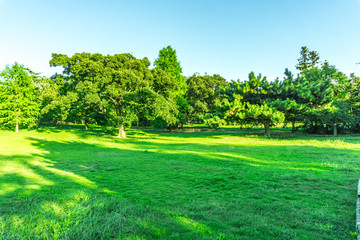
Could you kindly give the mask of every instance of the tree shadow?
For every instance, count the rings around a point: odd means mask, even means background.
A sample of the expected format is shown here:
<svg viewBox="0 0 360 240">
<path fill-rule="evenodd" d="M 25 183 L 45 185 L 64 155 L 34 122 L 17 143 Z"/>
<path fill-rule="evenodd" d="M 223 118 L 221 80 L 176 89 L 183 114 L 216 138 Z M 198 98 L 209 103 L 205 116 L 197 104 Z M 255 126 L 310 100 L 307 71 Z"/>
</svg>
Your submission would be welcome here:
<svg viewBox="0 0 360 240">
<path fill-rule="evenodd" d="M 184 136 L 173 134 L 174 139 L 162 135 L 144 131 L 142 135 L 131 136 L 126 140 L 112 139 L 111 146 L 102 143 L 90 144 L 83 141 L 47 141 L 43 139 L 28 138 L 32 146 L 41 151 L 35 154 L 23 155 L 0 156 L 2 167 L 0 186 L 7 190 L 0 193 L 1 215 L 5 215 L 5 223 L 12 223 L 4 229 L 10 234 L 21 222 L 32 221 L 42 227 L 32 232 L 28 224 L 20 232 L 25 236 L 55 236 L 56 230 L 43 230 L 55 221 L 69 223 L 55 228 L 61 238 L 71 238 L 86 239 L 126 237 L 206 239 L 223 238 L 247 238 L 294 239 L 301 238 L 301 230 L 311 233 L 314 239 L 323 238 L 325 232 L 328 239 L 347 239 L 353 227 L 354 191 L 360 167 L 358 161 L 359 151 L 346 149 L 321 148 L 307 145 L 284 145 L 244 146 L 235 144 L 179 143 Z M 314 229 L 314 222 L 333 227 L 326 229 Z M 88 225 L 91 230 L 88 235 L 81 235 Z M 77 229 L 70 227 L 73 222 L 78 222 Z M 98 132 L 86 132 L 87 137 Z M 38 219 L 31 218 L 32 212 Z M 6 239 L 7 233 L 2 233 Z"/>
</svg>

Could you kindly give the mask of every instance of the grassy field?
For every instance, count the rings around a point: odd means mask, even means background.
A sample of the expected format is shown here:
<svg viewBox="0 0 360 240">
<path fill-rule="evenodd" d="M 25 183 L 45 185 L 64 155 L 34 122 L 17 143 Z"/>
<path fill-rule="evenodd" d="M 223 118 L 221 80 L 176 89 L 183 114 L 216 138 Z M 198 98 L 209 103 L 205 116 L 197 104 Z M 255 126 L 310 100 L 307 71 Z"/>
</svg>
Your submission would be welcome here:
<svg viewBox="0 0 360 240">
<path fill-rule="evenodd" d="M 48 127 L 32 131 L 23 131 L 18 134 L 0 130 L 0 239 L 292 239 L 355 239 L 355 206 L 358 180 L 360 176 L 360 135 L 333 137 L 298 135 L 275 133 L 272 138 L 265 138 L 255 134 L 219 132 L 176 133 L 130 130 L 127 139 L 117 139 L 101 130 L 84 131 L 76 128 L 61 129 Z"/>
</svg>

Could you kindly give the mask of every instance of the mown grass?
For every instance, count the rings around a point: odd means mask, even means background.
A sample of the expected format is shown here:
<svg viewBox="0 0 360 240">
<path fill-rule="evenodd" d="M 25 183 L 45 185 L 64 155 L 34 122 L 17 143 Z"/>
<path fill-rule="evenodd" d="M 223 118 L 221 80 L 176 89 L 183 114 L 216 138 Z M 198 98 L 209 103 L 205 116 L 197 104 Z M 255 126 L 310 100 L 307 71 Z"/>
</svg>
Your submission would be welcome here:
<svg viewBox="0 0 360 240">
<path fill-rule="evenodd" d="M 273 138 L 265 138 L 255 133 L 233 132 L 170 133 L 150 131 L 130 130 L 127 139 L 117 139 L 104 130 L 92 130 L 86 131 L 76 128 L 63 129 L 47 127 L 32 131 L 24 131 L 17 134 L 0 130 L 0 239 L 297 239 L 355 239 L 355 209 L 357 182 L 360 175 L 360 135 L 352 135 L 337 137 L 295 135 L 281 132 L 273 134 Z"/>
</svg>

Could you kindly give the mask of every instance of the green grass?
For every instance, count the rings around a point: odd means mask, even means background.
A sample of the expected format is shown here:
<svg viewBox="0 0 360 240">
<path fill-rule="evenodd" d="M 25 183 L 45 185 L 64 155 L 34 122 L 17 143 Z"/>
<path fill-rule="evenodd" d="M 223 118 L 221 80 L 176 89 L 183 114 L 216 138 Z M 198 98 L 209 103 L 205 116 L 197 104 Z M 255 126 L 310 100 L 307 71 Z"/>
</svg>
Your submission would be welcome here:
<svg viewBox="0 0 360 240">
<path fill-rule="evenodd" d="M 298 135 L 283 133 L 274 133 L 272 138 L 265 138 L 255 133 L 227 132 L 170 133 L 150 131 L 130 130 L 127 139 L 117 139 L 102 130 L 85 131 L 75 128 L 62 129 L 49 127 L 34 131 L 23 131 L 18 134 L 0 130 L 0 239 L 292 239 L 355 239 L 355 206 L 358 180 L 360 176 L 360 135 L 352 135 L 337 137 Z"/>
</svg>

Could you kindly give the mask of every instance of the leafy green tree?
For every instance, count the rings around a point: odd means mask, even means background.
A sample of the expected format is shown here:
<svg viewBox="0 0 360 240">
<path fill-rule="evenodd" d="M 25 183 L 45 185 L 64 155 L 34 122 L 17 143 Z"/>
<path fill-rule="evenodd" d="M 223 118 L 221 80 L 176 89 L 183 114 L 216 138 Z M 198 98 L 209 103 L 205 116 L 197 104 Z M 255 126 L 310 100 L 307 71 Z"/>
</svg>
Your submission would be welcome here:
<svg viewBox="0 0 360 240">
<path fill-rule="evenodd" d="M 349 99 L 348 99 L 350 110 L 352 114 L 355 118 L 354 124 L 352 127 L 352 131 L 355 132 L 360 132 L 360 77 L 354 75 L 356 74 L 352 73 L 350 77 L 351 82 L 349 90 Z"/>
<path fill-rule="evenodd" d="M 234 101 L 236 96 L 240 95 L 243 100 L 241 101 L 260 105 L 264 102 L 266 102 L 269 97 L 268 93 L 270 86 L 269 82 L 267 81 L 266 77 L 262 77 L 260 73 L 257 77 L 254 72 L 250 72 L 247 80 L 243 81 L 238 80 L 236 81 L 232 81 L 228 84 L 226 88 L 220 90 L 220 94 L 222 98 L 226 98 L 230 102 Z"/>
<path fill-rule="evenodd" d="M 240 90 L 240 94 L 243 98 L 243 102 L 248 102 L 252 104 L 262 105 L 266 100 L 268 97 L 269 83 L 266 78 L 267 77 L 263 77 L 260 73 L 257 77 L 254 72 L 250 72 L 249 77 L 248 75 L 248 80 L 242 83 L 240 87 L 241 91 Z"/>
<path fill-rule="evenodd" d="M 309 109 L 317 109 L 323 105 L 330 103 L 333 97 L 333 91 L 331 85 L 331 79 L 325 70 L 314 67 L 303 72 L 302 74 L 295 78 L 291 72 L 287 69 L 285 69 L 285 76 L 282 82 L 275 81 L 270 83 L 270 86 L 268 92 L 268 97 L 273 100 L 270 104 L 285 114 L 285 122 L 291 122 L 293 131 L 298 130 L 295 126 L 295 122 L 303 122 L 307 113 L 310 113 Z M 311 122 L 307 122 L 308 125 Z"/>
<path fill-rule="evenodd" d="M 265 132 L 264 132 L 266 136 L 270 136 L 270 126 L 284 121 L 285 117 L 283 113 L 279 111 L 275 108 L 265 103 L 261 105 L 256 104 L 252 104 L 248 102 L 243 102 L 241 96 L 237 95 L 234 101 L 230 103 L 225 100 L 225 104 L 228 104 L 228 110 L 224 114 L 224 118 L 229 122 L 245 123 L 258 124 L 263 124 L 264 126 Z"/>
<path fill-rule="evenodd" d="M 160 50 L 158 58 L 154 62 L 155 69 L 164 71 L 172 78 L 177 88 L 173 90 L 173 96 L 176 100 L 178 111 L 178 115 L 177 117 L 178 121 L 177 123 L 182 126 L 186 121 L 187 118 L 189 105 L 186 100 L 185 96 L 187 89 L 186 78 L 182 74 L 182 68 L 177 58 L 176 52 L 177 51 L 170 46 L 167 46 Z M 172 125 L 168 125 L 170 131 L 171 129 Z"/>
<path fill-rule="evenodd" d="M 216 109 L 216 105 L 221 102 L 222 99 L 220 93 L 220 89 L 225 88 L 228 84 L 225 79 L 220 76 L 216 74 L 212 76 L 207 75 L 203 76 L 196 74 L 187 79 L 188 89 L 186 96 L 191 107 L 191 111 L 189 111 L 190 117 L 199 120 L 203 116 L 207 114 L 211 114 L 215 113 Z"/>
<path fill-rule="evenodd" d="M 300 122 L 303 121 L 303 114 L 306 109 L 307 109 L 305 104 L 301 104 L 297 103 L 294 99 L 290 99 L 288 98 L 285 100 L 277 99 L 271 102 L 271 106 L 275 107 L 276 109 L 284 114 L 285 119 L 285 123 L 286 123 L 290 122 L 292 126 L 292 132 L 294 132 L 299 128 L 295 126 L 296 122 Z"/>
<path fill-rule="evenodd" d="M 158 106 L 155 110 L 151 110 L 153 114 L 152 116 L 156 115 L 154 120 L 158 126 L 165 127 L 165 126 L 170 130 L 179 122 L 183 123 L 186 119 L 188 107 L 188 101 L 183 97 L 179 97 L 176 93 L 179 88 L 178 82 L 174 81 L 174 79 L 171 75 L 164 71 L 156 68 L 152 70 L 154 83 L 153 84 L 153 88 L 155 92 L 164 98 L 157 98 L 157 101 L 155 101 L 153 106 Z M 158 100 L 163 99 L 160 101 Z"/>
<path fill-rule="evenodd" d="M 217 129 L 221 127 L 226 124 L 226 121 L 217 115 L 211 114 L 207 114 L 203 116 L 202 115 L 202 119 L 205 125 L 209 127 L 211 129 Z"/>
<path fill-rule="evenodd" d="M 348 99 L 350 107 L 351 113 L 359 118 L 360 118 L 360 77 L 356 76 L 354 73 L 350 74 L 350 82 L 348 91 L 349 91 Z"/>
<path fill-rule="evenodd" d="M 40 108 L 39 93 L 40 95 L 39 87 L 35 85 L 36 76 L 33 72 L 22 65 L 15 62 L 12 66 L 7 65 L 5 69 L 0 72 L 0 76 L 3 80 L 0 80 L 0 122 L 4 124 L 10 125 L 15 127 L 15 132 L 19 132 L 19 125 L 31 126 L 35 125 L 38 119 L 40 112 Z"/>
<path fill-rule="evenodd" d="M 179 113 L 176 103 L 173 99 L 167 99 L 160 95 L 154 98 L 153 97 L 153 102 L 150 107 L 151 108 L 147 108 L 152 112 L 148 115 L 148 119 L 153 120 L 155 124 L 153 125 L 160 127 L 167 127 L 171 132 L 172 126 L 176 124 L 178 120 L 177 117 Z"/>
<path fill-rule="evenodd" d="M 175 95 L 179 97 L 183 97 L 185 94 L 187 90 L 186 78 L 182 75 L 182 68 L 179 61 L 178 60 L 176 54 L 176 50 L 171 47 L 172 46 L 167 46 L 159 51 L 159 55 L 157 59 L 155 59 L 154 63 L 155 69 L 159 69 L 162 70 L 168 74 L 173 78 L 176 83 L 177 87 L 177 92 L 176 90 Z"/>
<path fill-rule="evenodd" d="M 165 76 L 159 78 L 159 73 L 151 71 L 149 68 L 150 63 L 147 58 L 141 59 L 137 59 L 130 54 L 120 54 L 104 56 L 100 54 L 78 53 L 70 57 L 60 54 L 54 54 L 50 62 L 51 66 L 62 66 L 64 69 L 62 76 L 66 81 L 68 91 L 76 93 L 76 106 L 80 106 L 81 111 L 88 109 L 96 114 L 105 116 L 111 124 L 116 125 L 119 129 L 118 137 L 126 137 L 125 130 L 125 126 L 130 126 L 132 122 L 138 121 L 140 115 L 150 119 L 157 114 L 163 116 L 167 115 L 163 112 L 172 108 L 158 108 L 154 107 L 154 110 L 159 110 L 164 111 L 160 114 L 159 112 L 146 113 L 143 108 L 150 108 L 154 103 L 158 103 L 161 96 L 165 105 L 169 105 L 167 97 L 171 91 L 166 85 L 173 86 Z M 79 112 L 85 116 L 87 112 Z M 172 121 L 168 117 L 167 121 Z"/>
<path fill-rule="evenodd" d="M 344 127 L 353 125 L 356 120 L 355 116 L 351 115 L 349 103 L 345 101 L 334 101 L 329 107 L 324 109 L 321 115 L 322 119 L 322 120 L 328 127 L 333 129 L 333 135 L 335 136 L 338 134 L 339 128 L 346 128 Z"/>
<path fill-rule="evenodd" d="M 74 112 L 73 109 L 78 106 L 76 103 L 78 100 L 78 96 L 73 86 L 70 85 L 69 82 L 65 76 L 55 74 L 51 79 L 49 79 L 42 87 L 42 94 L 41 121 L 49 123 L 50 122 L 55 124 L 59 123 L 63 123 L 68 120 L 72 118 L 71 116 Z"/>
<path fill-rule="evenodd" d="M 265 129 L 265 135 L 270 135 L 270 126 L 285 120 L 284 119 L 284 114 L 275 108 L 280 104 L 271 104 L 278 98 L 280 82 L 277 79 L 274 83 L 269 83 L 266 78 L 260 74 L 256 76 L 252 71 L 249 75 L 248 80 L 242 82 L 238 81 L 232 81 L 227 89 L 222 92 L 226 96 L 222 103 L 218 106 L 219 112 L 222 112 L 224 119 L 228 122 L 259 124 L 263 124 Z M 282 101 L 278 99 L 278 103 Z"/>
</svg>

